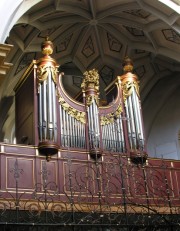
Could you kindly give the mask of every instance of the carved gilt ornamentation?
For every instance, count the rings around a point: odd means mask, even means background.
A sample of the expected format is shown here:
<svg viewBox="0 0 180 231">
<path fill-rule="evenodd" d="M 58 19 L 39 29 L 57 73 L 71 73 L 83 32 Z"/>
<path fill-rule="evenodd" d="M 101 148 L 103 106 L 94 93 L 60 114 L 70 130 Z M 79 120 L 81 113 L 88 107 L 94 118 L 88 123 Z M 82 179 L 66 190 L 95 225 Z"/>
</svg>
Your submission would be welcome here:
<svg viewBox="0 0 180 231">
<path fill-rule="evenodd" d="M 38 83 L 42 83 L 43 81 L 47 80 L 49 73 L 51 73 L 51 76 L 55 84 L 57 84 L 57 77 L 58 69 L 55 67 L 47 65 L 42 65 L 44 66 L 39 66 L 37 69 L 37 75 Z"/>
<path fill-rule="evenodd" d="M 107 114 L 106 116 L 101 116 L 100 118 L 100 122 L 102 126 L 106 125 L 110 123 L 114 123 L 114 122 L 120 115 L 122 111 L 122 107 L 123 106 L 119 105 L 116 110 L 115 112 Z"/>
<path fill-rule="evenodd" d="M 139 86 L 137 81 L 127 81 L 124 83 L 122 83 L 122 87 L 124 102 L 125 102 L 128 97 L 132 94 L 133 88 L 135 88 L 135 90 L 138 96 L 139 96 Z"/>
<path fill-rule="evenodd" d="M 94 99 L 98 105 L 99 101 L 99 97 L 98 99 L 99 91 L 99 75 L 97 70 L 95 69 L 91 69 L 93 70 L 87 71 L 84 74 L 84 78 L 82 83 L 81 86 L 83 92 L 92 91 L 93 92 L 89 94 L 89 92 L 88 93 L 86 96 L 86 104 L 87 106 L 91 105 Z"/>
<path fill-rule="evenodd" d="M 60 104 L 66 112 L 77 120 L 80 121 L 80 122 L 85 124 L 86 122 L 85 116 L 85 112 L 83 112 L 79 111 L 72 107 L 60 96 L 58 96 L 58 100 Z"/>
<path fill-rule="evenodd" d="M 94 99 L 95 100 L 97 105 L 99 105 L 99 99 L 98 95 L 87 95 L 86 98 L 86 105 L 89 106 L 93 103 Z"/>
<path fill-rule="evenodd" d="M 98 93 L 99 91 L 99 75 L 97 70 L 95 69 L 91 69 L 93 70 L 87 71 L 84 73 L 84 77 L 83 81 L 81 85 L 82 90 L 85 91 L 88 89 L 95 89 Z"/>
</svg>

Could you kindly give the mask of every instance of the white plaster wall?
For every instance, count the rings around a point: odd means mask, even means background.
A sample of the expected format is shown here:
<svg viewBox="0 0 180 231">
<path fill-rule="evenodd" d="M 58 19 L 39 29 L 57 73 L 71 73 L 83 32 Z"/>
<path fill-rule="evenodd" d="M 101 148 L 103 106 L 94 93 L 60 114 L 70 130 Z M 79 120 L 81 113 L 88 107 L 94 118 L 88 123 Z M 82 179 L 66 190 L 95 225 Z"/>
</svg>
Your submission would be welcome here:
<svg viewBox="0 0 180 231">
<path fill-rule="evenodd" d="M 147 136 L 147 149 L 149 156 L 158 157 L 162 157 L 170 159 L 180 159 L 180 150 L 179 146 L 178 135 L 180 128 L 180 81 L 178 77 L 179 76 L 173 77 L 170 80 L 162 79 L 152 91 L 145 103 L 144 108 L 144 118 L 145 128 Z"/>
<path fill-rule="evenodd" d="M 0 39 L 0 43 L 4 43 L 9 34 L 9 33 L 12 28 L 18 21 L 21 16 L 28 10 L 33 6 L 43 0 L 0 0 Z"/>
<path fill-rule="evenodd" d="M 1 24 L 0 35 L 0 42 L 3 43 L 7 37 L 9 33 L 10 30 L 15 23 L 14 24 L 13 19 L 18 9 L 18 8 L 23 1 L 23 0 L 5 0 L 1 0 L 0 3 L 0 20 Z"/>
</svg>

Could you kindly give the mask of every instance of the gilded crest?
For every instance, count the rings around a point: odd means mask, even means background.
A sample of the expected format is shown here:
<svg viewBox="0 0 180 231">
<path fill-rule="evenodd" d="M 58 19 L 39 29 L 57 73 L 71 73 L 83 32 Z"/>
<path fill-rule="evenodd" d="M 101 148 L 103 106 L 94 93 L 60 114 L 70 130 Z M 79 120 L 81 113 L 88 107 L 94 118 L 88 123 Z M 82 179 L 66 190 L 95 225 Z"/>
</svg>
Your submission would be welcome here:
<svg viewBox="0 0 180 231">
<path fill-rule="evenodd" d="M 93 70 L 87 71 L 84 73 L 84 77 L 83 81 L 81 85 L 82 90 L 85 91 L 88 89 L 93 89 L 97 91 L 98 93 L 99 91 L 99 75 L 97 70 L 95 69 L 91 69 Z"/>
</svg>

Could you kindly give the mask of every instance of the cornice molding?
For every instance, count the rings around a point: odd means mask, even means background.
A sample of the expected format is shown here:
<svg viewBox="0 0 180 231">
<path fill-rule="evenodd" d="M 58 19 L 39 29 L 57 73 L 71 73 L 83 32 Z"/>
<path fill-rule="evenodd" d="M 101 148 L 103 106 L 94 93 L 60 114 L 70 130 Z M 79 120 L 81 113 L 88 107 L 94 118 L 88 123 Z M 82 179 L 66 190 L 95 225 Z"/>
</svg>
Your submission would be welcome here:
<svg viewBox="0 0 180 231">
<path fill-rule="evenodd" d="M 9 63 L 5 61 L 9 53 L 13 47 L 13 45 L 5 44 L 0 44 L 0 85 L 1 85 L 4 79 L 4 78 L 7 74 L 10 68 L 13 64 L 11 63 Z"/>
</svg>

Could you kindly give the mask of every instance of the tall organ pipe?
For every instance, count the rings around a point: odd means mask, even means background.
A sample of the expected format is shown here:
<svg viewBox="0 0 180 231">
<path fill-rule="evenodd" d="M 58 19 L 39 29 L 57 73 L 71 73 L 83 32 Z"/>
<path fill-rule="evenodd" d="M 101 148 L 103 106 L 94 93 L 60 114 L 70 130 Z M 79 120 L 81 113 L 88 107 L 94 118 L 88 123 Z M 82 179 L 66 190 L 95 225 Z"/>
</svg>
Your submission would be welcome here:
<svg viewBox="0 0 180 231">
<path fill-rule="evenodd" d="M 87 119 L 88 123 L 86 128 L 89 140 L 88 149 L 89 147 L 89 153 L 91 157 L 95 160 L 96 160 L 101 157 L 100 143 L 101 138 L 100 137 L 100 123 L 98 107 L 99 95 L 99 76 L 98 72 L 94 69 L 93 70 L 87 71 L 84 74 L 84 79 L 81 87 L 84 93 L 85 97 L 86 110 L 87 114 Z"/>
<path fill-rule="evenodd" d="M 53 53 L 53 46 L 52 42 L 47 39 L 42 45 L 42 53 L 44 56 L 40 59 L 36 61 L 36 68 L 37 72 L 36 75 L 37 79 L 38 97 L 38 113 L 39 135 L 39 146 L 38 146 L 40 154 L 45 155 L 48 161 L 52 155 L 57 153 L 59 148 L 57 141 L 57 104 L 56 89 L 58 68 L 55 60 L 49 56 Z"/>
<path fill-rule="evenodd" d="M 127 57 L 126 57 L 124 61 L 123 66 L 124 73 L 121 77 L 121 81 L 123 94 L 125 109 L 125 113 L 127 118 L 127 122 L 128 138 L 130 150 L 129 149 L 130 156 L 132 161 L 138 164 L 143 163 L 145 162 L 147 157 L 144 134 L 142 113 L 141 112 L 141 106 L 139 94 L 139 90 L 138 79 L 136 75 L 132 73 L 133 69 L 133 65 L 131 60 Z"/>
</svg>

